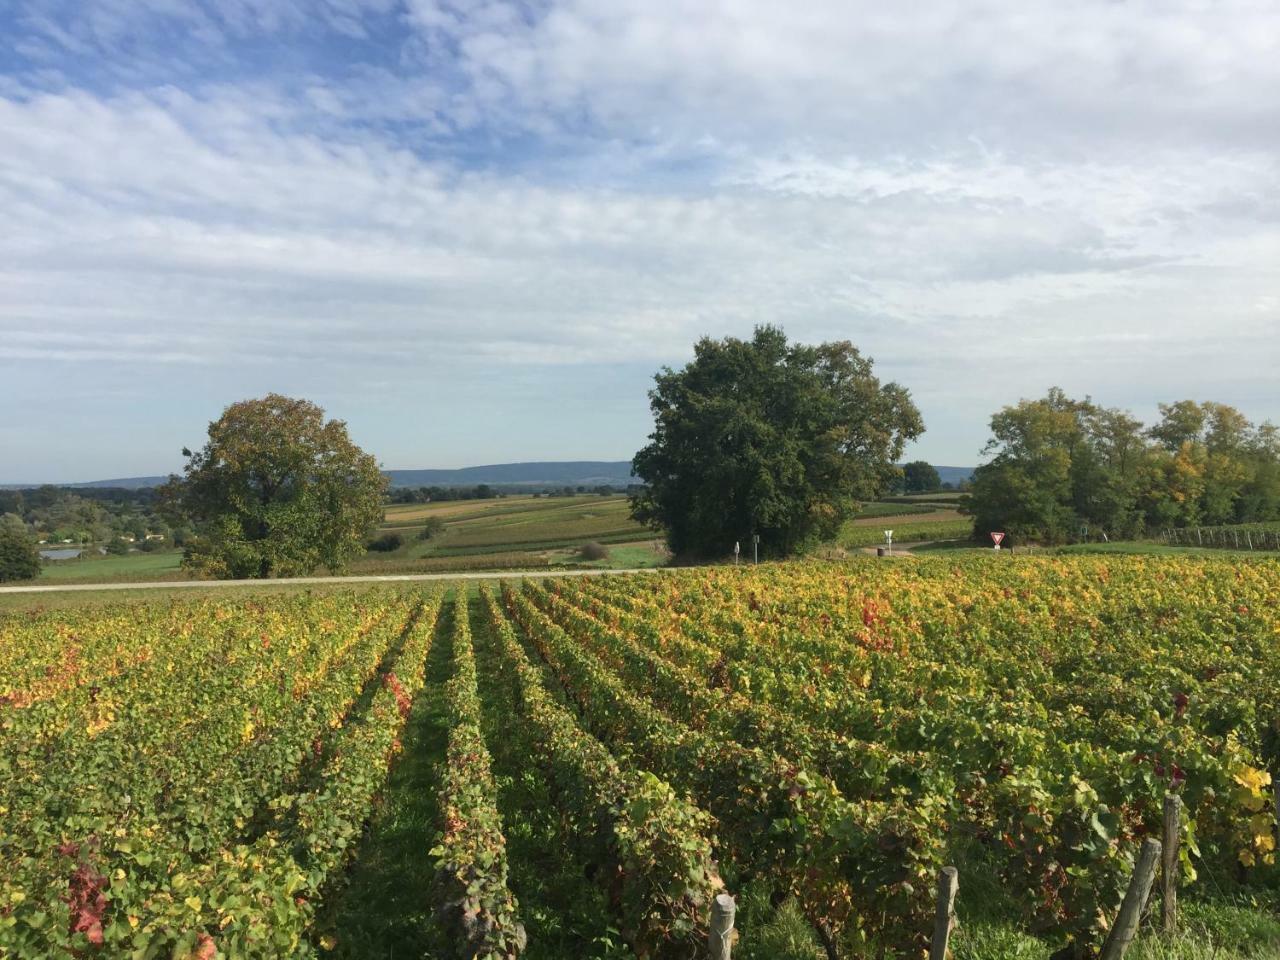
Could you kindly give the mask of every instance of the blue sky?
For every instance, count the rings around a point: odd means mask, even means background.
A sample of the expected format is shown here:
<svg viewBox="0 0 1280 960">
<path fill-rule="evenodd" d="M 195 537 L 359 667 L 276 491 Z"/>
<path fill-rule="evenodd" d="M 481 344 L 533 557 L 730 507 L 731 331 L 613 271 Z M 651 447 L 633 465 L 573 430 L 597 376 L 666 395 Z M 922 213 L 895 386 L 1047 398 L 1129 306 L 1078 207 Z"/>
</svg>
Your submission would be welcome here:
<svg viewBox="0 0 1280 960">
<path fill-rule="evenodd" d="M 1020 0 L 912 5 L 848 2 L 597 0 L 6 0 L 0 13 L 0 481 L 71 480 L 168 472 L 228 402 L 276 390 L 317 400 L 389 467 L 453 466 L 523 459 L 627 458 L 650 429 L 645 389 L 658 366 L 685 362 L 698 335 L 747 335 L 756 323 L 777 322 L 798 340 L 851 339 L 876 360 L 879 375 L 910 387 L 929 430 L 908 454 L 947 464 L 975 463 L 993 410 L 1056 385 L 1152 419 L 1157 402 L 1189 397 L 1234 403 L 1255 420 L 1280 419 L 1280 26 L 1268 2 Z"/>
</svg>

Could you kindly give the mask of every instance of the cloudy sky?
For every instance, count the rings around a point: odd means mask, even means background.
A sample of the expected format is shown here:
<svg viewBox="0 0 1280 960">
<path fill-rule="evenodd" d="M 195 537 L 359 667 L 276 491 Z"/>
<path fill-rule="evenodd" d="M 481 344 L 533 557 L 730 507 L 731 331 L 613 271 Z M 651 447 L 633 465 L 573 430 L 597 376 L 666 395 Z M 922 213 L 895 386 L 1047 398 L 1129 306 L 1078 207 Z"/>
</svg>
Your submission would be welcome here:
<svg viewBox="0 0 1280 960">
<path fill-rule="evenodd" d="M 316 399 L 389 467 L 453 466 L 522 459 L 627 458 L 650 429 L 645 391 L 657 366 L 685 362 L 698 335 L 747 335 L 758 322 L 778 323 L 799 340 L 850 339 L 876 359 L 878 372 L 911 388 L 929 431 L 910 453 L 944 464 L 974 464 L 993 410 L 1055 384 L 1151 418 L 1157 401 L 1188 397 L 1233 402 L 1255 419 L 1280 419 L 1280 23 L 1273 0 L 987 1 L 911 4 L 734 0 L 0 0 L 0 481 L 69 480 L 170 471 L 226 403 L 274 390 Z"/>
</svg>

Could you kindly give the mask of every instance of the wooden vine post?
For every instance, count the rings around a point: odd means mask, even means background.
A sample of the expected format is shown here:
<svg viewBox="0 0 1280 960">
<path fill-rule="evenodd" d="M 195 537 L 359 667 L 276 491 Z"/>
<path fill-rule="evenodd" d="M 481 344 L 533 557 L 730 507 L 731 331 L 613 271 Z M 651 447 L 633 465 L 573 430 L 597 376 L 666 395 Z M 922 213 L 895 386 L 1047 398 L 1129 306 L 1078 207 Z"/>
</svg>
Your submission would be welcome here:
<svg viewBox="0 0 1280 960">
<path fill-rule="evenodd" d="M 712 905 L 709 938 L 709 953 L 711 960 L 731 960 L 731 954 L 736 906 L 734 898 L 726 893 L 720 893 L 714 899 Z"/>
<path fill-rule="evenodd" d="M 955 900 L 958 889 L 958 869 L 953 866 L 947 866 L 941 869 L 939 881 L 935 923 L 929 960 L 946 960 L 950 935 L 955 924 Z"/>
<path fill-rule="evenodd" d="M 1158 841 L 1148 838 L 1143 843 L 1131 881 L 1125 895 L 1118 915 L 1110 930 L 1098 960 L 1121 960 L 1137 934 L 1142 914 L 1150 894 L 1163 845 Z"/>
<path fill-rule="evenodd" d="M 1275 824 L 1277 837 L 1277 846 L 1280 847 L 1280 776 L 1273 775 L 1273 783 Z"/>
<path fill-rule="evenodd" d="M 1168 793 L 1164 798 L 1163 817 L 1162 885 L 1162 928 L 1167 935 L 1176 931 L 1177 897 L 1177 886 L 1180 869 L 1179 858 L 1181 797 Z"/>
</svg>

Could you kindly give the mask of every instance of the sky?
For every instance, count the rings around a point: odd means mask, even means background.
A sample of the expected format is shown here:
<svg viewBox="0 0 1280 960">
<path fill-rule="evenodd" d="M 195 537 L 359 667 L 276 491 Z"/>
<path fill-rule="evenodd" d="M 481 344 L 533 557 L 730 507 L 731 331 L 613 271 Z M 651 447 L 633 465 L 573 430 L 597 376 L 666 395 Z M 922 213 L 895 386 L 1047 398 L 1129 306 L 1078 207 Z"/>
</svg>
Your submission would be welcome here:
<svg viewBox="0 0 1280 960">
<path fill-rule="evenodd" d="M 1157 403 L 1186 398 L 1234 403 L 1254 420 L 1280 420 L 1280 23 L 1272 0 L 982 0 L 914 3 L 725 0 L 0 0 L 0 481 L 69 481 L 170 472 L 228 403 L 273 391 L 314 399 L 388 468 L 447 467 L 522 460 L 627 459 L 652 429 L 646 393 L 658 367 L 687 363 L 697 337 L 749 336 L 754 325 L 773 322 L 804 343 L 847 338 L 875 360 L 877 375 L 910 388 L 928 430 L 906 455 L 948 465 L 976 464 L 995 410 L 1055 386 L 1153 420 Z"/>
</svg>

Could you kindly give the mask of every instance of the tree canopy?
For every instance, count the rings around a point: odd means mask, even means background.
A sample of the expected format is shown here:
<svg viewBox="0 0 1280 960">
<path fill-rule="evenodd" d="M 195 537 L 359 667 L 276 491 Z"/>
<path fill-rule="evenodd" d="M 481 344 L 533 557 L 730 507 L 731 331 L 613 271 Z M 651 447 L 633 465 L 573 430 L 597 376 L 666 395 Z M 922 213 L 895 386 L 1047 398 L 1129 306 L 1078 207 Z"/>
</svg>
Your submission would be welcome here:
<svg viewBox="0 0 1280 960">
<path fill-rule="evenodd" d="M 863 500 L 875 497 L 898 474 L 894 464 L 906 442 L 924 432 L 921 417 L 905 389 L 894 383 L 881 384 L 872 372 L 873 362 L 846 341 L 809 346 L 789 343 L 782 329 L 763 325 L 750 340 L 702 338 L 695 346 L 695 359 L 681 370 L 661 369 L 649 394 L 655 425 L 649 444 L 635 455 L 633 468 L 646 484 L 631 497 L 634 517 L 666 532 L 671 550 L 685 556 L 723 556 L 735 543 L 760 534 L 763 555 L 788 555 L 814 539 L 831 537 Z"/>
<path fill-rule="evenodd" d="M 0 582 L 31 579 L 37 576 L 41 569 L 41 560 L 38 548 L 34 540 L 21 527 L 6 523 L 0 525 Z"/>
<path fill-rule="evenodd" d="M 995 456 L 975 473 L 967 507 L 975 516 L 975 533 L 1004 529 L 1017 539 L 1060 542 L 1078 537 L 1086 530 L 1113 538 L 1137 536 L 1146 530 L 1189 525 L 1252 522 L 1280 519 L 1280 437 L 1272 424 L 1252 425 L 1240 412 L 1225 404 L 1184 401 L 1160 405 L 1161 420 L 1149 429 L 1128 413 L 1070 397 L 1055 387 L 1043 398 L 1005 407 L 991 418 L 992 435 L 985 452 Z"/>
<path fill-rule="evenodd" d="M 942 489 L 942 482 L 939 472 L 930 464 L 924 461 L 912 461 L 903 465 L 902 489 L 906 494 L 927 493 L 935 492 Z"/>
<path fill-rule="evenodd" d="M 199 452 L 183 451 L 188 460 L 183 477 L 171 477 L 163 492 L 170 511 L 194 522 L 197 533 L 185 547 L 184 564 L 209 576 L 238 578 L 305 575 L 322 565 L 333 571 L 342 570 L 350 560 L 364 553 L 366 539 L 381 520 L 387 482 L 373 456 L 365 453 L 350 440 L 344 421 L 324 420 L 324 411 L 309 401 L 271 394 L 263 398 L 231 404 L 208 428 L 208 441 Z"/>
</svg>

